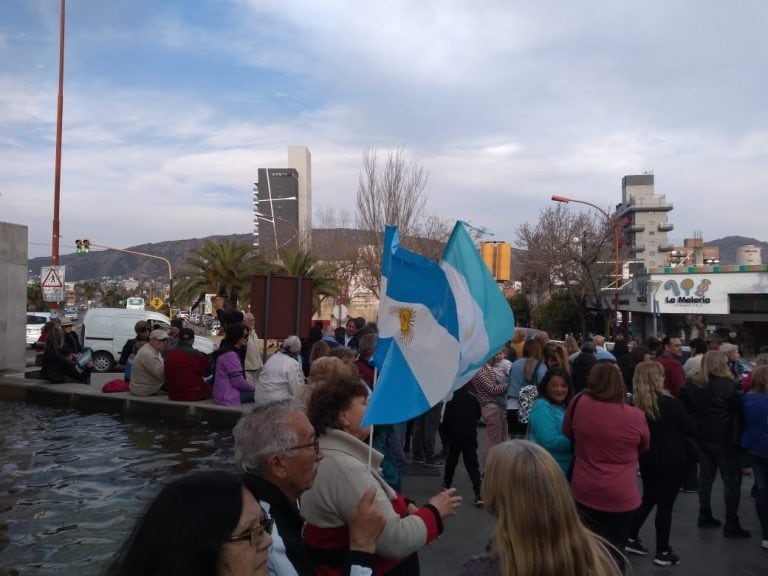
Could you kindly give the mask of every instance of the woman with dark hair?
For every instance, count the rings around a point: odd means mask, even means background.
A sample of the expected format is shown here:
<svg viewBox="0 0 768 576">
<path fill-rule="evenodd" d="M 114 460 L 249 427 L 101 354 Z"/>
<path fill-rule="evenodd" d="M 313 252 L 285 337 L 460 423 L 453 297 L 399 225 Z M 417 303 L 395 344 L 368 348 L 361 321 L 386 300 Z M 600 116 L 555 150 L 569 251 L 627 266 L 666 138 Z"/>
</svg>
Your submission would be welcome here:
<svg viewBox="0 0 768 576">
<path fill-rule="evenodd" d="M 239 576 L 266 575 L 267 551 L 271 544 L 272 520 L 258 504 L 251 492 L 246 489 L 238 475 L 221 471 L 195 472 L 175 480 L 165 486 L 149 505 L 137 522 L 133 531 L 104 573 L 104 576 L 165 576 L 171 574 L 182 574 L 186 576 Z"/>
<path fill-rule="evenodd" d="M 572 463 L 572 441 L 562 433 L 562 428 L 566 407 L 571 397 L 572 391 L 571 379 L 567 371 L 559 367 L 550 369 L 538 386 L 538 396 L 532 407 L 529 418 L 529 440 L 545 448 L 555 459 L 566 475 Z"/>
<path fill-rule="evenodd" d="M 650 447 L 650 435 L 644 412 L 627 404 L 626 389 L 618 367 L 613 363 L 597 362 L 590 371 L 586 389 L 572 400 L 567 409 L 562 430 L 574 443 L 574 465 L 571 485 L 573 496 L 588 526 L 608 540 L 618 550 L 624 550 L 633 513 L 641 504 L 636 475 L 639 455 Z M 625 560 L 618 554 L 616 560 L 623 568 Z"/>
<path fill-rule="evenodd" d="M 246 379 L 240 350 L 248 345 L 249 329 L 241 323 L 233 323 L 227 325 L 225 329 L 225 335 L 216 353 L 214 371 L 213 399 L 216 404 L 227 405 L 236 405 L 253 402 L 254 387 Z"/>
<path fill-rule="evenodd" d="M 377 503 L 386 520 L 386 525 L 376 544 L 376 575 L 416 575 L 420 573 L 417 550 L 435 539 L 442 532 L 444 519 L 455 514 L 461 500 L 455 493 L 455 489 L 445 490 L 432 497 L 427 505 L 419 508 L 395 492 L 378 472 L 383 456 L 374 449 L 369 457 L 369 448 L 365 442 L 372 429 L 360 426 L 368 400 L 369 388 L 361 381 L 355 365 L 345 365 L 336 378 L 320 383 L 313 389 L 307 405 L 307 415 L 318 435 L 319 445 L 324 456 L 318 464 L 316 479 L 311 489 L 302 495 L 302 513 L 307 522 L 304 531 L 305 542 L 315 553 L 319 561 L 318 573 L 329 575 L 341 574 L 340 560 L 345 553 L 349 536 L 349 520 L 361 496 L 371 485 L 375 486 Z"/>
<path fill-rule="evenodd" d="M 89 372 L 80 368 L 72 359 L 72 355 L 63 350 L 64 342 L 64 336 L 61 328 L 53 324 L 47 331 L 40 375 L 42 379 L 46 380 L 52 383 L 87 383 Z"/>
<path fill-rule="evenodd" d="M 461 566 L 459 576 L 618 576 L 621 572 L 609 552 L 610 544 L 583 525 L 560 468 L 548 452 L 541 447 L 525 440 L 514 440 L 497 445 L 491 453 L 482 491 L 486 509 L 495 519 L 490 552 L 473 557 Z"/>
<path fill-rule="evenodd" d="M 657 362 L 650 360 L 639 363 L 635 369 L 633 401 L 636 407 L 644 412 L 651 435 L 650 449 L 641 455 L 639 461 L 643 487 L 642 506 L 634 513 L 626 550 L 635 554 L 647 555 L 648 551 L 642 544 L 639 537 L 639 531 L 651 511 L 656 507 L 655 527 L 656 535 L 656 553 L 653 563 L 661 566 L 676 565 L 681 561 L 669 545 L 673 507 L 683 481 L 688 457 L 686 447 L 687 441 L 693 441 L 693 422 L 683 405 L 664 388 L 664 367 Z"/>
<path fill-rule="evenodd" d="M 709 351 L 704 354 L 700 370 L 686 382 L 683 398 L 693 416 L 700 454 L 699 473 L 699 527 L 719 527 L 723 523 L 712 515 L 711 493 L 716 474 L 719 469 L 723 483 L 726 519 L 723 531 L 725 537 L 740 538 L 750 537 L 750 532 L 741 527 L 738 512 L 741 490 L 741 432 L 740 428 L 742 392 L 730 369 L 727 356 L 720 351 Z"/>
<path fill-rule="evenodd" d="M 633 385 L 634 372 L 637 365 L 653 358 L 648 348 L 642 345 L 636 345 L 630 350 L 629 355 L 624 357 L 624 362 L 617 362 L 618 367 L 619 366 L 624 383 L 628 388 L 628 392 L 633 393 L 632 387 Z"/>
</svg>

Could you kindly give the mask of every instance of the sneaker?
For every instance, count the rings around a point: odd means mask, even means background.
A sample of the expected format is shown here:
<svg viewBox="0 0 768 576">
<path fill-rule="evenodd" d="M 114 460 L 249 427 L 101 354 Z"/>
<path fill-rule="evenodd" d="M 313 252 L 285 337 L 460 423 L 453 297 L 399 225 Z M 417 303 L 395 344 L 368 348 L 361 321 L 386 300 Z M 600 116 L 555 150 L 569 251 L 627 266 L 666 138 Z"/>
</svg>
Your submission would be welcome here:
<svg viewBox="0 0 768 576">
<path fill-rule="evenodd" d="M 644 547 L 639 538 L 637 539 L 628 538 L 625 547 L 625 551 L 638 555 L 648 555 L 649 553 L 648 549 Z"/>
<path fill-rule="evenodd" d="M 751 538 L 751 533 L 747 530 L 740 526 L 741 525 L 737 522 L 729 525 L 727 522 L 723 529 L 723 533 L 724 537 L 729 538 Z"/>
<path fill-rule="evenodd" d="M 761 548 L 768 550 L 768 540 L 762 540 Z"/>
<path fill-rule="evenodd" d="M 685 486 L 681 486 L 680 491 L 684 493 L 697 493 L 699 488 L 690 486 L 690 487 Z"/>
<path fill-rule="evenodd" d="M 474 501 L 474 506 L 480 508 L 484 507 L 484 501 L 483 501 L 481 496 L 480 495 L 476 495 Z"/>
<path fill-rule="evenodd" d="M 722 525 L 721 521 L 715 518 L 711 514 L 705 515 L 700 514 L 698 518 L 698 526 L 707 528 L 710 527 L 714 528 Z"/>
<path fill-rule="evenodd" d="M 657 565 L 662 566 L 678 565 L 680 563 L 680 559 L 670 548 L 666 551 L 662 552 L 657 552 L 653 561 L 653 563 Z"/>
<path fill-rule="evenodd" d="M 431 457 L 433 458 L 428 458 L 423 462 L 427 466 L 436 467 L 441 466 L 445 463 L 444 462 L 443 460 L 437 457 Z"/>
</svg>

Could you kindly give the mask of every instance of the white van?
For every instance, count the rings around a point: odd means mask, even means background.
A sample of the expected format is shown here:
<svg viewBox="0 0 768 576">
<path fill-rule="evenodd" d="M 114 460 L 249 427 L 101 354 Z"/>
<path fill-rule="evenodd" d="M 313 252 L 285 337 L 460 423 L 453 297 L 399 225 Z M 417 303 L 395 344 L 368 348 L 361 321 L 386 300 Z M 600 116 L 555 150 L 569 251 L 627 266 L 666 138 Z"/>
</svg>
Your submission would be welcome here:
<svg viewBox="0 0 768 576">
<path fill-rule="evenodd" d="M 168 317 L 157 312 L 141 310 L 133 310 L 118 308 L 91 308 L 86 313 L 83 320 L 81 331 L 81 338 L 84 347 L 92 348 L 94 369 L 97 372 L 107 372 L 114 367 L 126 342 L 136 336 L 134 328 L 137 321 L 144 320 L 153 326 L 158 325 L 165 330 L 170 329 L 170 321 Z M 196 336 L 193 345 L 195 349 L 210 355 L 215 349 L 214 343 L 211 339 L 201 336 Z"/>
</svg>

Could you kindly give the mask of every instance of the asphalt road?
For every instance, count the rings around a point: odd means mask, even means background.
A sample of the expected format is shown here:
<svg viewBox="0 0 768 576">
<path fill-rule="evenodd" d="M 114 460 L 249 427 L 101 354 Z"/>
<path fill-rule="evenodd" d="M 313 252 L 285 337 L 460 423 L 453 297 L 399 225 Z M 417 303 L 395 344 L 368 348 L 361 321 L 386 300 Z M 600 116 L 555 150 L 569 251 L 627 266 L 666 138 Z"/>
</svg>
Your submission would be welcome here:
<svg viewBox="0 0 768 576">
<path fill-rule="evenodd" d="M 681 558 L 681 564 L 671 567 L 658 567 L 653 564 L 655 534 L 652 513 L 641 531 L 641 539 L 653 552 L 645 558 L 628 554 L 633 574 L 640 576 L 650 575 L 659 576 L 768 576 L 768 552 L 761 549 L 761 537 L 753 500 L 749 493 L 753 483 L 752 476 L 744 476 L 740 512 L 742 525 L 752 532 L 752 538 L 744 540 L 725 539 L 720 529 L 701 529 L 697 527 L 698 505 L 697 493 L 681 493 L 676 502 L 672 526 L 671 545 Z M 423 576 L 446 576 L 457 573 L 462 562 L 474 554 L 482 552 L 490 537 L 492 528 L 492 518 L 483 510 L 475 508 L 472 504 L 473 495 L 468 477 L 461 462 L 457 469 L 454 485 L 464 498 L 464 503 L 458 515 L 447 520 L 445 532 L 437 541 L 419 552 Z M 442 466 L 438 476 L 406 476 L 403 483 L 404 494 L 415 501 L 424 503 L 441 488 Z M 721 483 L 718 478 L 713 489 L 713 511 L 716 517 L 723 518 L 724 508 Z M 485 442 L 485 430 L 479 429 L 480 442 Z"/>
</svg>

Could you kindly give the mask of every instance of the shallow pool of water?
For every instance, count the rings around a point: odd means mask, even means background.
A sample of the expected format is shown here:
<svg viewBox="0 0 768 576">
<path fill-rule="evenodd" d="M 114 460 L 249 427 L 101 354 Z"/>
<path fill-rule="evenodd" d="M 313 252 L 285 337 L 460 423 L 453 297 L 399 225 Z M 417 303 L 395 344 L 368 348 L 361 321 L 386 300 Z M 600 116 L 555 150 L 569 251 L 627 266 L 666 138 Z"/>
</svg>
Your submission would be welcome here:
<svg viewBox="0 0 768 576">
<path fill-rule="evenodd" d="M 120 416 L 104 414 L 85 414 L 74 410 L 0 401 L 0 575 L 16 569 L 22 576 L 49 576 L 67 574 L 98 575 L 132 528 L 137 516 L 163 483 L 172 477 L 189 471 L 216 468 L 233 469 L 233 443 L 230 431 L 181 426 L 171 423 L 127 420 Z"/>
</svg>

